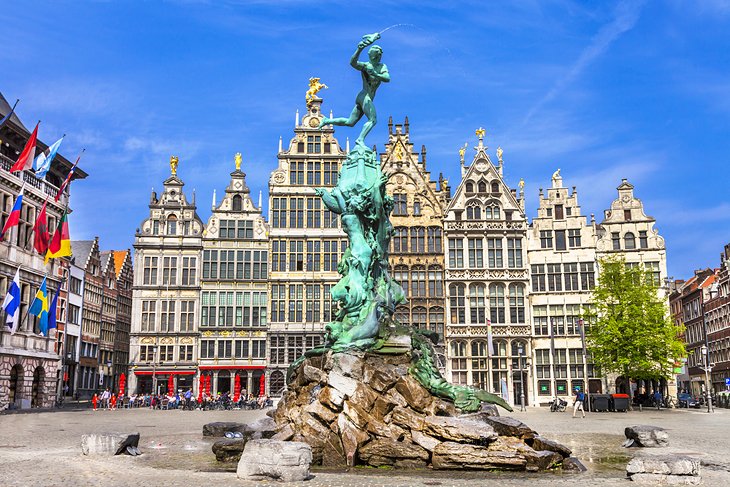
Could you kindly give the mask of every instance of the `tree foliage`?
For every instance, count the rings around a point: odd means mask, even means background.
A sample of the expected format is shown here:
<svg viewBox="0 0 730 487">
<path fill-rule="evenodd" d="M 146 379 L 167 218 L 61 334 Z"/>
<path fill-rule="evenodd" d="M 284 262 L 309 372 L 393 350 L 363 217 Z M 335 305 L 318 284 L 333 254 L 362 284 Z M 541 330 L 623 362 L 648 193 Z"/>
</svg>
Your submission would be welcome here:
<svg viewBox="0 0 730 487">
<path fill-rule="evenodd" d="M 645 271 L 643 267 L 627 268 L 625 261 L 621 256 L 601 260 L 599 279 L 592 295 L 594 306 L 588 319 L 592 325 L 588 331 L 587 344 L 596 365 L 606 372 L 615 372 L 631 378 L 648 379 L 669 378 L 675 362 L 687 355 L 680 334 L 683 330 L 676 326 L 670 318 L 667 306 L 659 297 L 650 272 Z"/>
</svg>

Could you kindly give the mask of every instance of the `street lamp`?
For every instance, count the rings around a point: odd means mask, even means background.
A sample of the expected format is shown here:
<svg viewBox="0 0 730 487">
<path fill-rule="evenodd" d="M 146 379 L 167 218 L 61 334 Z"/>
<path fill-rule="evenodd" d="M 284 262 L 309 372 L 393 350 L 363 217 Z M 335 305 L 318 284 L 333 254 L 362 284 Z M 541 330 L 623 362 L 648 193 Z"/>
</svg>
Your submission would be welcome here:
<svg viewBox="0 0 730 487">
<path fill-rule="evenodd" d="M 157 383 L 156 374 L 156 357 L 157 347 L 155 346 L 150 347 L 150 348 L 152 352 L 153 372 L 152 383 L 152 395 L 156 394 L 156 381 Z"/>
<path fill-rule="evenodd" d="M 710 376 L 712 369 L 712 365 L 709 360 L 709 351 L 706 345 L 702 344 L 701 348 L 702 362 L 703 366 L 701 367 L 705 372 L 705 390 L 707 402 L 707 412 L 709 413 L 714 412 L 712 402 L 712 398 L 710 392 Z"/>
<path fill-rule="evenodd" d="M 520 382 L 519 380 L 520 386 L 520 411 L 524 412 L 525 408 L 524 401 L 525 403 L 524 386 L 523 378 L 524 368 L 523 364 L 524 354 L 524 349 L 522 346 L 518 346 L 518 366 L 519 374 Z"/>
</svg>

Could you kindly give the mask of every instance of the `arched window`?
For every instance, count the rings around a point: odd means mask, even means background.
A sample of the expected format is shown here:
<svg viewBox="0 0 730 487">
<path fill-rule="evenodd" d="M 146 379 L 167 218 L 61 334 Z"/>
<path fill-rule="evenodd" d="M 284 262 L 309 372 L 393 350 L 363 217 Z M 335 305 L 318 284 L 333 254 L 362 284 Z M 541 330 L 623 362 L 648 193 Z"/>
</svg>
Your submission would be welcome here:
<svg viewBox="0 0 730 487">
<path fill-rule="evenodd" d="M 442 254 L 442 229 L 438 227 L 428 227 L 428 252 Z"/>
<path fill-rule="evenodd" d="M 421 214 L 421 205 L 420 200 L 416 199 L 415 198 L 413 205 L 413 215 L 416 216 L 420 216 Z"/>
<path fill-rule="evenodd" d="M 444 326 L 445 320 L 444 309 L 441 307 L 431 307 L 429 310 L 429 324 L 428 329 L 439 334 L 439 342 L 443 342 L 444 330 Z"/>
<path fill-rule="evenodd" d="M 408 280 L 408 268 L 405 266 L 396 266 L 393 275 L 395 281 L 400 284 L 403 289 L 407 298 L 408 294 L 409 283 Z"/>
<path fill-rule="evenodd" d="M 421 329 L 427 329 L 427 315 L 426 308 L 422 307 L 414 307 L 411 314 L 412 318 L 411 324 L 414 328 Z"/>
<path fill-rule="evenodd" d="M 527 346 L 525 341 L 521 340 L 513 340 L 511 344 L 511 357 L 516 358 L 521 356 L 526 358 L 528 355 Z"/>
<path fill-rule="evenodd" d="M 465 284 L 451 284 L 449 287 L 449 295 L 451 318 L 451 322 L 454 324 L 465 324 Z"/>
<path fill-rule="evenodd" d="M 505 289 L 504 284 L 494 283 L 489 285 L 490 313 L 490 319 L 492 323 L 505 323 Z"/>
<path fill-rule="evenodd" d="M 629 232 L 627 232 L 624 237 L 624 241 L 625 249 L 628 250 L 632 250 L 636 248 L 635 241 L 635 237 L 633 233 Z"/>
<path fill-rule="evenodd" d="M 232 199 L 232 211 L 237 212 L 239 212 L 243 210 L 243 201 L 241 196 L 239 195 L 234 195 Z"/>
<path fill-rule="evenodd" d="M 485 182 L 484 181 L 480 181 L 478 185 L 478 189 L 479 193 L 486 193 L 487 191 L 487 186 Z"/>
<path fill-rule="evenodd" d="M 410 326 L 410 321 L 409 310 L 407 305 L 399 305 L 396 309 L 394 316 L 395 316 L 396 321 L 405 326 Z"/>
<path fill-rule="evenodd" d="M 169 215 L 167 219 L 167 235 L 176 235 L 177 233 L 177 217 L 173 214 L 174 215 Z"/>
<path fill-rule="evenodd" d="M 467 384 L 467 344 L 463 341 L 455 341 L 450 344 L 450 349 L 452 376 L 452 382 L 458 384 Z"/>
<path fill-rule="evenodd" d="M 425 253 L 425 227 L 413 227 L 410 229 L 411 239 L 411 252 L 416 253 Z"/>
<path fill-rule="evenodd" d="M 493 181 L 491 184 L 491 192 L 494 193 L 499 193 L 499 184 L 497 181 Z"/>
<path fill-rule="evenodd" d="M 392 245 L 393 253 L 406 253 L 408 250 L 408 239 L 407 228 L 403 227 L 396 227 L 392 239 Z"/>
<path fill-rule="evenodd" d="M 430 266 L 428 269 L 428 296 L 433 298 L 436 297 L 438 298 L 443 297 L 443 272 L 440 266 Z"/>
<path fill-rule="evenodd" d="M 485 219 L 492 220 L 496 220 L 500 219 L 500 208 L 496 203 L 492 203 L 485 208 Z"/>
<path fill-rule="evenodd" d="M 466 187 L 466 193 L 473 193 L 474 191 L 474 186 L 473 182 L 469 181 L 466 184 L 465 189 Z"/>
<path fill-rule="evenodd" d="M 492 392 L 499 395 L 507 391 L 508 387 L 507 376 L 508 372 L 507 367 L 507 341 L 499 339 L 494 339 L 493 342 L 492 371 Z"/>
<path fill-rule="evenodd" d="M 271 373 L 269 380 L 269 389 L 270 395 L 275 396 L 281 395 L 284 389 L 285 385 L 285 378 L 283 372 L 276 370 Z"/>
<path fill-rule="evenodd" d="M 475 340 L 471 342 L 472 370 L 472 385 L 483 390 L 488 390 L 488 360 L 489 362 L 488 343 L 484 340 Z"/>
<path fill-rule="evenodd" d="M 426 297 L 426 270 L 422 267 L 414 267 L 411 273 L 411 290 L 410 297 Z"/>
<path fill-rule="evenodd" d="M 467 206 L 466 210 L 467 214 L 467 220 L 482 220 L 481 207 L 476 203 L 472 203 Z"/>
<path fill-rule="evenodd" d="M 450 347 L 451 357 L 467 357 L 467 347 L 464 341 L 458 340 L 460 341 L 453 341 Z"/>
<path fill-rule="evenodd" d="M 510 323 L 525 323 L 524 285 L 514 283 L 509 285 L 510 315 Z"/>
<path fill-rule="evenodd" d="M 485 285 L 480 283 L 471 284 L 469 289 L 470 307 L 470 320 L 471 324 L 486 324 L 486 302 L 485 298 L 486 290 Z"/>
</svg>

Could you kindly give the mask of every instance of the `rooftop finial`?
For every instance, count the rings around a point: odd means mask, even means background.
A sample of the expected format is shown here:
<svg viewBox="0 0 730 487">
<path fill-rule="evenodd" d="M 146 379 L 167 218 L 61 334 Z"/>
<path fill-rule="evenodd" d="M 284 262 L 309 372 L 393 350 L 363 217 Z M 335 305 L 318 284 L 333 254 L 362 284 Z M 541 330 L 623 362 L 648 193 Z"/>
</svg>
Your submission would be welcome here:
<svg viewBox="0 0 730 487">
<path fill-rule="evenodd" d="M 502 159 L 503 153 L 503 151 L 501 147 L 502 146 L 498 147 L 496 152 L 498 159 L 499 164 L 501 165 L 503 162 L 503 157 Z"/>
<path fill-rule="evenodd" d="M 485 129 L 484 129 L 481 127 L 475 131 L 475 133 L 478 137 L 480 141 L 482 141 L 486 133 Z"/>
<path fill-rule="evenodd" d="M 305 96 L 307 107 L 310 108 L 313 102 L 317 98 L 316 94 L 322 89 L 328 89 L 327 85 L 320 83 L 320 78 L 316 77 L 311 77 L 309 80 L 309 88 L 307 91 Z"/>
<path fill-rule="evenodd" d="M 239 152 L 238 151 L 235 155 L 234 160 L 236 171 L 240 171 L 240 169 L 242 161 L 242 154 Z"/>
<path fill-rule="evenodd" d="M 460 157 L 460 162 L 463 164 L 465 160 L 465 152 L 468 145 L 468 143 L 465 143 L 461 148 L 460 146 L 459 152 L 458 150 Z"/>
<path fill-rule="evenodd" d="M 171 170 L 171 175 L 176 176 L 177 172 L 177 168 L 179 164 L 179 158 L 176 156 L 172 155 L 170 158 L 170 162 L 169 162 Z"/>
</svg>

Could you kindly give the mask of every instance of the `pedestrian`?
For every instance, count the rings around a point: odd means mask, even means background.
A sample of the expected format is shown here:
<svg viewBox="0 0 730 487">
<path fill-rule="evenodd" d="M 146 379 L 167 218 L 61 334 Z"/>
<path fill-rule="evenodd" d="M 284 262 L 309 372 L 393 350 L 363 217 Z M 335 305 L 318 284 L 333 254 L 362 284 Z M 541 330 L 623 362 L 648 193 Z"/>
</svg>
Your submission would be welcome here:
<svg viewBox="0 0 730 487">
<path fill-rule="evenodd" d="M 111 395 L 110 400 L 111 404 L 110 408 L 113 410 L 117 409 L 116 408 L 117 402 L 117 396 L 115 395 Z"/>
<path fill-rule="evenodd" d="M 94 395 L 92 397 L 92 402 L 93 410 L 95 411 L 97 410 L 98 398 L 96 393 L 94 393 Z"/>
<path fill-rule="evenodd" d="M 102 407 L 107 409 L 108 410 L 110 405 L 109 402 L 110 402 L 111 394 L 109 390 L 109 388 L 106 388 L 102 395 L 101 394 Z"/>
<path fill-rule="evenodd" d="M 584 419 L 586 417 L 584 408 L 585 394 L 581 391 L 579 387 L 576 387 L 574 392 L 573 415 L 574 419 L 578 410 L 580 410 Z"/>
<path fill-rule="evenodd" d="M 662 395 L 660 391 L 656 389 L 653 396 L 655 405 L 657 410 L 661 410 L 660 409 L 662 402 Z"/>
</svg>

